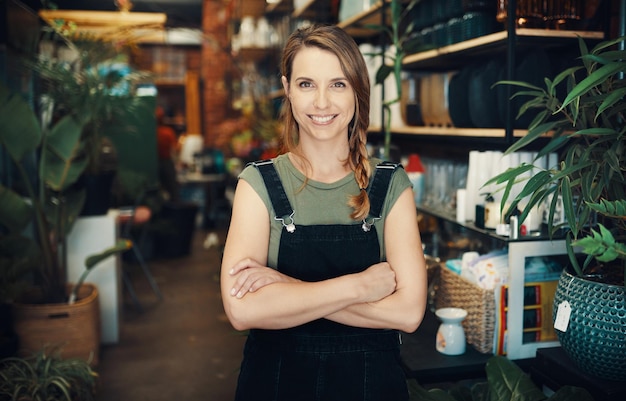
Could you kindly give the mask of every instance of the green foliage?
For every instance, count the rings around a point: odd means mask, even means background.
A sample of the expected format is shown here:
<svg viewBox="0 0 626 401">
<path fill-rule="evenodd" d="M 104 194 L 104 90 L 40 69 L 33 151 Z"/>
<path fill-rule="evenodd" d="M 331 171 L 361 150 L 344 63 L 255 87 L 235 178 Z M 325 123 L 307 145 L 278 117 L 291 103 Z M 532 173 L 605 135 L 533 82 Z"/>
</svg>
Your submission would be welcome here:
<svg viewBox="0 0 626 401">
<path fill-rule="evenodd" d="M 549 398 L 537 387 L 527 374 L 523 371 L 512 361 L 502 356 L 493 356 L 487 362 L 485 369 L 487 381 L 474 384 L 471 388 L 457 384 L 448 390 L 436 389 L 428 390 L 418 384 L 414 379 L 407 382 L 409 388 L 410 400 L 431 401 L 508 401 L 512 400 L 519 401 L 594 401 L 588 391 L 582 388 L 571 386 L 563 386 Z"/>
<path fill-rule="evenodd" d="M 618 258 L 625 259 L 626 257 L 626 245 L 617 242 L 610 231 L 603 225 L 599 223 L 599 231 L 592 229 L 590 235 L 573 242 L 572 245 L 581 247 L 583 253 L 595 257 L 598 261 L 605 262 L 609 262 Z"/>
<path fill-rule="evenodd" d="M 16 298 L 22 291 L 26 289 L 26 283 L 30 273 L 35 270 L 39 261 L 39 248 L 30 240 L 21 236 L 15 235 L 9 235 L 0 240 L 0 304 Z"/>
<path fill-rule="evenodd" d="M 95 399 L 95 390 L 97 375 L 90 367 L 88 362 L 78 359 L 62 359 L 57 352 L 50 352 L 43 350 L 28 358 L 11 357 L 0 360 L 0 401 L 90 401 Z"/>
<path fill-rule="evenodd" d="M 84 197 L 84 193 L 68 189 L 84 171 L 85 163 L 78 156 L 82 125 L 70 116 L 63 117 L 47 132 L 40 128 L 36 115 L 27 102 L 18 94 L 10 92 L 5 86 L 0 84 L 0 144 L 13 163 L 19 175 L 22 193 L 0 184 L 0 224 L 13 235 L 23 235 L 30 224 L 34 222 L 35 242 L 40 248 L 39 273 L 49 286 L 46 295 L 53 299 L 64 298 L 64 278 L 65 272 L 59 262 L 56 251 L 56 242 L 50 239 L 62 240 L 68 232 L 81 210 Z M 39 153 L 36 176 L 31 175 L 24 164 L 28 157 L 36 158 Z M 4 257 L 12 258 L 7 248 Z"/>
<path fill-rule="evenodd" d="M 71 289 L 68 303 L 73 304 L 77 298 L 78 293 L 80 288 L 90 272 L 102 261 L 115 254 L 129 250 L 133 245 L 131 241 L 127 239 L 118 239 L 115 244 L 99 253 L 87 257 L 85 261 L 85 269 L 78 280 Z"/>
<path fill-rule="evenodd" d="M 112 42 L 109 38 L 99 37 L 92 34 L 84 34 L 74 33 L 65 44 L 77 55 L 74 60 L 61 62 L 55 59 L 40 58 L 30 61 L 25 61 L 25 66 L 36 72 L 45 84 L 45 95 L 53 107 L 55 115 L 71 115 L 82 124 L 82 141 L 87 171 L 94 173 L 102 170 L 106 167 L 100 157 L 100 152 L 103 139 L 102 131 L 105 124 L 115 124 L 117 116 L 138 107 L 137 97 L 128 91 L 134 90 L 134 85 L 146 78 L 146 74 L 134 72 L 124 75 L 113 67 L 119 60 L 123 61 L 124 45 L 122 38 L 116 38 L 119 42 Z M 120 132 L 129 128 L 120 125 Z"/>
<path fill-rule="evenodd" d="M 383 101 L 384 114 L 385 118 L 383 125 L 385 135 L 384 140 L 385 157 L 389 159 L 389 153 L 391 138 L 391 106 L 401 101 L 402 93 L 402 83 L 401 79 L 402 67 L 402 63 L 405 56 L 418 50 L 419 45 L 410 40 L 414 29 L 414 22 L 408 18 L 411 11 L 420 0 L 412 0 L 407 4 L 402 4 L 403 0 L 391 0 L 389 3 L 389 24 L 367 24 L 366 28 L 384 33 L 387 38 L 388 44 L 391 48 L 391 52 L 384 52 L 382 65 L 376 73 L 376 78 L 375 83 L 383 85 L 388 76 L 393 73 L 397 95 L 395 98 Z"/>
<path fill-rule="evenodd" d="M 102 167 L 100 156 L 102 141 L 100 127 L 106 123 L 113 123 L 115 116 L 123 110 L 130 110 L 138 104 L 136 95 L 114 95 L 115 90 L 126 85 L 132 90 L 132 83 L 141 78 L 135 74 L 123 76 L 106 66 L 116 59 L 120 50 L 115 44 L 92 36 L 76 35 L 65 44 L 76 52 L 77 58 L 70 62 L 40 58 L 24 61 L 24 66 L 40 76 L 43 83 L 41 122 L 31 105 L 20 95 L 0 84 L 0 146 L 12 163 L 18 176 L 14 185 L 10 188 L 0 184 L 0 231 L 11 236 L 21 236 L 34 242 L 41 252 L 31 254 L 40 256 L 39 261 L 29 260 L 28 265 L 33 267 L 42 288 L 45 302 L 67 302 L 64 248 L 65 240 L 83 208 L 85 193 L 74 185 L 86 172 L 100 171 Z M 15 267 L 12 263 L 22 260 L 17 249 L 5 248 L 1 256 L 0 291 L 4 297 L 9 295 L 9 282 L 16 283 L 18 266 L 22 273 L 27 264 L 21 262 Z M 11 298 L 15 295 L 15 285 L 10 285 Z M 0 236 L 2 242 L 12 240 L 8 237 Z M 30 164 L 35 164 L 35 168 L 29 168 Z"/>
<path fill-rule="evenodd" d="M 500 81 L 495 85 L 512 85 L 521 89 L 512 96 L 530 98 L 521 106 L 518 117 L 529 110 L 540 110 L 527 129 L 528 133 L 509 148 L 506 153 L 515 152 L 539 141 L 545 141 L 537 153 L 537 159 L 554 152 L 560 155 L 560 166 L 547 170 L 526 164 L 509 169 L 488 181 L 486 185 L 493 183 L 504 185 L 502 210 L 514 210 L 525 197 L 527 203 L 519 218 L 523 221 L 534 206 L 546 204 L 549 218 L 548 225 L 551 235 L 559 232 L 567 234 L 570 259 L 578 275 L 582 277 L 594 258 L 590 258 L 580 267 L 571 246 L 582 246 L 584 252 L 601 262 L 610 262 L 626 270 L 626 256 L 623 251 L 626 230 L 626 82 L 622 77 L 626 72 L 626 50 L 614 50 L 626 37 L 611 40 L 602 42 L 589 50 L 583 38 L 579 38 L 580 57 L 577 65 L 566 69 L 552 78 L 544 78 L 545 88 L 518 81 Z M 538 173 L 526 181 L 521 193 L 514 199 L 509 199 L 512 186 L 522 181 L 524 174 L 532 169 Z M 552 219 L 557 209 L 561 198 L 566 221 L 557 223 Z M 600 231 L 593 230 L 596 216 L 601 226 Z M 566 95 L 560 98 L 564 88 Z"/>
</svg>

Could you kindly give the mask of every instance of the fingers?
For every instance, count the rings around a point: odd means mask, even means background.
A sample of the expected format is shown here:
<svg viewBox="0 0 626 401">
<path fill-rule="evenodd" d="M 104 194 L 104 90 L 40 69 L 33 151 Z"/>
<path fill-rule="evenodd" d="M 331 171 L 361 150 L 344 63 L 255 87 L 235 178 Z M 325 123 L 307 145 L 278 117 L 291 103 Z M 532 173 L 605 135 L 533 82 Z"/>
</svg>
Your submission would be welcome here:
<svg viewBox="0 0 626 401">
<path fill-rule="evenodd" d="M 245 258 L 237 263 L 230 269 L 229 274 L 232 276 L 236 275 L 243 270 L 253 267 L 261 267 L 262 265 L 250 258 Z"/>
<path fill-rule="evenodd" d="M 248 293 L 254 292 L 267 285 L 281 281 L 285 282 L 290 280 L 290 278 L 269 267 L 263 266 L 251 259 L 246 259 L 237 263 L 228 273 L 232 276 L 237 276 L 233 285 L 230 291 L 230 295 L 238 298 L 242 298 Z"/>
<path fill-rule="evenodd" d="M 257 280 L 255 273 L 255 268 L 245 268 L 244 270 L 238 269 L 231 270 L 231 275 L 238 275 L 233 286 L 230 291 L 230 295 L 239 298 L 243 298 L 247 292 L 249 292 L 254 284 Z"/>
</svg>

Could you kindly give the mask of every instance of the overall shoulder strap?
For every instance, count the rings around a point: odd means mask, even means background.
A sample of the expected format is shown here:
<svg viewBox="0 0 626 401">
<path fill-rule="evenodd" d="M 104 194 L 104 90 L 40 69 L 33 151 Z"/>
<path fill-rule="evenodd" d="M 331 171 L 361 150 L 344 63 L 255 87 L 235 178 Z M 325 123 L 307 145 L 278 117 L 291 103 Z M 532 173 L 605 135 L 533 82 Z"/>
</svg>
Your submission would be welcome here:
<svg viewBox="0 0 626 401">
<path fill-rule="evenodd" d="M 383 161 L 376 166 L 376 170 L 368 189 L 368 194 L 370 201 L 370 208 L 369 217 L 371 218 L 378 219 L 382 217 L 382 211 L 384 202 L 393 174 L 397 168 L 403 168 L 401 164 Z"/>
<path fill-rule="evenodd" d="M 258 169 L 263 179 L 276 215 L 276 220 L 281 220 L 288 231 L 292 232 L 295 228 L 293 220 L 294 211 L 288 199 L 282 183 L 273 163 L 270 159 L 249 163 Z M 286 219 L 290 220 L 290 223 L 285 223 Z"/>
</svg>

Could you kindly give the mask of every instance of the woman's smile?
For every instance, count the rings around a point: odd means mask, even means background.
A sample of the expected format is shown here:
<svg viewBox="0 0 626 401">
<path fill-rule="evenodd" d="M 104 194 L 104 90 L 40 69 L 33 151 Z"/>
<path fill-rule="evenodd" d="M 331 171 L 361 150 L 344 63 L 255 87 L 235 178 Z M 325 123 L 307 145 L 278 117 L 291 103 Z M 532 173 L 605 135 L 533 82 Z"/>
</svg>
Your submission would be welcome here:
<svg viewBox="0 0 626 401">
<path fill-rule="evenodd" d="M 335 114 L 331 115 L 326 115 L 322 116 L 318 115 L 309 115 L 309 116 L 314 122 L 318 124 L 325 125 L 330 123 L 334 120 L 333 119 L 338 115 Z"/>
</svg>

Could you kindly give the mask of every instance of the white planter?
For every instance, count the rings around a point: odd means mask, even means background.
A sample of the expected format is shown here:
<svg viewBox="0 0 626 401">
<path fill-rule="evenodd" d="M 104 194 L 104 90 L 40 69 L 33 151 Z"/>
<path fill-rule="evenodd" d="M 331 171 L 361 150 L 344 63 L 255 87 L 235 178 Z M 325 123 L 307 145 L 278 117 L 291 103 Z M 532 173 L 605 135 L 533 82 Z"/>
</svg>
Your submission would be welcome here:
<svg viewBox="0 0 626 401">
<path fill-rule="evenodd" d="M 116 220 L 118 214 L 117 210 L 110 210 L 107 215 L 79 217 L 68 237 L 67 242 L 68 282 L 76 282 L 85 269 L 84 262 L 87 257 L 114 245 L 118 235 Z M 114 344 L 119 342 L 119 325 L 121 318 L 121 280 L 119 255 L 114 255 L 99 263 L 88 275 L 86 281 L 95 284 L 99 290 L 101 325 L 101 344 Z"/>
</svg>

